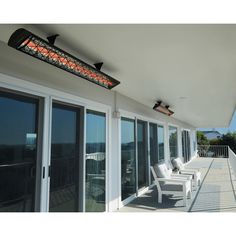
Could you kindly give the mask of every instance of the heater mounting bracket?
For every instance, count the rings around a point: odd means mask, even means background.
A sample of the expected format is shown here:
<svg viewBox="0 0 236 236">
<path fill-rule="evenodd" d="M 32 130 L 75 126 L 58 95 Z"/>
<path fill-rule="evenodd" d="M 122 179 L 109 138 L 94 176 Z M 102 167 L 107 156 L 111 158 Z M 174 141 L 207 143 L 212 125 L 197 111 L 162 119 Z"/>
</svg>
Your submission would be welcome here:
<svg viewBox="0 0 236 236">
<path fill-rule="evenodd" d="M 60 35 L 58 34 L 54 34 L 56 35 L 52 35 L 47 37 L 48 41 L 51 45 L 54 45 L 55 43 L 56 38 Z"/>
</svg>

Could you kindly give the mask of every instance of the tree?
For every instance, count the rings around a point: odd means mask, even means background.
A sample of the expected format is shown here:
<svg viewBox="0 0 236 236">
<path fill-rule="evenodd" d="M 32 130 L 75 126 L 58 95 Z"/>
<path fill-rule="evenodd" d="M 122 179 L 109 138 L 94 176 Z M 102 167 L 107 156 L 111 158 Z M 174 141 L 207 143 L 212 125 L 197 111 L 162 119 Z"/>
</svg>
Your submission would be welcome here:
<svg viewBox="0 0 236 236">
<path fill-rule="evenodd" d="M 209 140 L 210 145 L 220 145 L 221 139 L 220 138 L 216 138 L 216 139 Z"/>
<path fill-rule="evenodd" d="M 222 135 L 222 136 L 219 140 L 219 145 L 228 145 L 236 154 L 236 132 L 231 133 L 230 131 L 229 133 Z"/>
<path fill-rule="evenodd" d="M 197 141 L 198 145 L 209 145 L 209 141 L 206 136 L 205 136 L 203 132 L 199 131 L 197 131 Z"/>
</svg>

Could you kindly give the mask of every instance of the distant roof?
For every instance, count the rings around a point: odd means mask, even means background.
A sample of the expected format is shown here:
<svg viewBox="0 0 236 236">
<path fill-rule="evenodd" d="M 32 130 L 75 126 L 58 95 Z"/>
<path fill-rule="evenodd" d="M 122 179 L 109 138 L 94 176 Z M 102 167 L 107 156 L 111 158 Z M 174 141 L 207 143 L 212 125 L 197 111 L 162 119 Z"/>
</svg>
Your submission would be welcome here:
<svg viewBox="0 0 236 236">
<path fill-rule="evenodd" d="M 203 132 L 205 134 L 215 134 L 222 135 L 220 132 L 216 131 L 200 131 Z"/>
<path fill-rule="evenodd" d="M 210 140 L 219 138 L 223 135 L 221 133 L 215 130 L 211 130 L 213 131 L 202 131 L 209 141 Z"/>
</svg>

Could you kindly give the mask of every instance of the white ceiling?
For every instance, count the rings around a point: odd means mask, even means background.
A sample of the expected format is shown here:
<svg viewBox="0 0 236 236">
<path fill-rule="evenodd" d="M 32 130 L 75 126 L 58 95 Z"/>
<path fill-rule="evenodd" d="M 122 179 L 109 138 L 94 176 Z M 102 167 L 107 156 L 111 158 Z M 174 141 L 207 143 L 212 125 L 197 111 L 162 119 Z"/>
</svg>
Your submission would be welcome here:
<svg viewBox="0 0 236 236">
<path fill-rule="evenodd" d="M 172 116 L 197 127 L 227 127 L 231 120 L 236 104 L 236 25 L 117 25 L 83 25 L 77 24 L 71 25 L 26 25 L 25 28 L 43 37 L 56 33 L 61 35 L 55 44 L 68 50 L 76 56 L 91 64 L 101 61 L 105 62 L 102 70 L 121 82 L 114 90 L 132 98 L 152 108 L 156 100 L 161 100 L 170 105 L 170 109 L 176 113 Z M 0 25 L 0 41 L 7 42 L 13 30 L 22 27 L 18 25 Z"/>
</svg>

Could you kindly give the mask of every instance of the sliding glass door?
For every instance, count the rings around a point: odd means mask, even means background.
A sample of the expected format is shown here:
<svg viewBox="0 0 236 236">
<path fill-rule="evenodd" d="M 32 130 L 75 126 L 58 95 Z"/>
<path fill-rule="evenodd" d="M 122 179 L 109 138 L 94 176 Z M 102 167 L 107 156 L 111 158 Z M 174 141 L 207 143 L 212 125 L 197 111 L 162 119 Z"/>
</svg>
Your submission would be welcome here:
<svg viewBox="0 0 236 236">
<path fill-rule="evenodd" d="M 39 99 L 15 94 L 7 92 L 0 91 L 0 113 L 1 111 L 0 120 L 0 211 L 7 212 L 26 212 L 35 211 L 35 202 L 36 182 L 40 185 L 40 178 L 36 179 L 38 169 L 37 160 L 38 138 L 38 123 Z"/>
<path fill-rule="evenodd" d="M 138 191 L 148 186 L 152 178 L 149 181 L 150 173 L 150 167 L 164 160 L 164 128 L 162 125 L 158 125 L 154 123 L 149 123 L 145 121 L 141 120 L 136 120 L 122 117 L 121 120 L 121 199 L 122 201 L 133 195 L 138 193 Z"/>
<path fill-rule="evenodd" d="M 148 140 L 147 131 L 147 122 L 139 120 L 137 122 L 137 145 L 138 153 L 137 157 L 138 165 L 138 189 L 148 186 L 148 145 L 147 138 Z"/>
<path fill-rule="evenodd" d="M 105 113 L 97 112 L 98 111 L 87 110 L 86 117 L 86 188 L 85 186 L 86 192 L 86 212 L 102 212 L 106 210 L 105 206 L 106 198 L 106 190 L 105 192 L 106 186 L 106 117 Z"/>
<path fill-rule="evenodd" d="M 121 120 L 121 199 L 122 201 L 134 194 L 136 193 L 136 157 L 135 130 L 135 120 L 122 117 Z"/>
<path fill-rule="evenodd" d="M 80 129 L 83 127 L 80 127 L 80 108 L 72 106 L 54 102 L 52 109 L 52 123 L 51 146 L 50 188 L 50 192 L 49 211 L 54 212 L 68 212 L 79 211 L 79 176 L 80 171 L 79 167 L 80 153 Z"/>
</svg>

